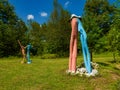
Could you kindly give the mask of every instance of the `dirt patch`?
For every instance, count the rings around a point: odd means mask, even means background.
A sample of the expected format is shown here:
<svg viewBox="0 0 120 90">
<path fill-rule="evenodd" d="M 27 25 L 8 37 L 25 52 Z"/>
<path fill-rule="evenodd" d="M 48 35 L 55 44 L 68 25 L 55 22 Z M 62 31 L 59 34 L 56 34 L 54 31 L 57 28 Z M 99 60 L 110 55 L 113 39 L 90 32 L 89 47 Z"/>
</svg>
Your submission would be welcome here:
<svg viewBox="0 0 120 90">
<path fill-rule="evenodd" d="M 113 80 L 117 80 L 120 79 L 120 75 L 116 74 L 118 73 L 112 72 L 111 71 L 111 76 Z"/>
<path fill-rule="evenodd" d="M 91 79 L 90 82 L 94 87 L 95 90 L 102 90 L 107 89 L 108 90 L 112 82 L 113 83 L 114 83 L 118 81 L 119 79 L 120 81 L 120 75 L 117 73 L 112 71 L 108 71 L 107 69 L 107 75 L 103 74 L 104 75 L 98 75 L 98 76 Z"/>
<path fill-rule="evenodd" d="M 119 69 L 120 69 L 120 64 L 116 65 L 116 68 Z"/>
</svg>

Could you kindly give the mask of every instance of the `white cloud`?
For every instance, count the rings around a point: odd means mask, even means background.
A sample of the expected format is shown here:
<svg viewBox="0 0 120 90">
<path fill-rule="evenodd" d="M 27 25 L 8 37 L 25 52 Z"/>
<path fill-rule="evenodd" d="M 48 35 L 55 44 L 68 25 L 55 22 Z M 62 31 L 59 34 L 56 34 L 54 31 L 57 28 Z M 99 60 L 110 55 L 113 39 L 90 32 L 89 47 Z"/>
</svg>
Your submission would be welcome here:
<svg viewBox="0 0 120 90">
<path fill-rule="evenodd" d="M 40 16 L 45 17 L 49 16 L 48 15 L 46 12 L 42 12 L 41 11 Z"/>
<path fill-rule="evenodd" d="M 33 20 L 34 19 L 34 15 L 30 14 L 28 15 L 27 16 L 28 21 L 29 20 Z"/>
<path fill-rule="evenodd" d="M 67 7 L 68 7 L 68 6 L 70 3 L 70 1 L 66 1 L 68 2 L 65 2 L 64 6 Z"/>
</svg>

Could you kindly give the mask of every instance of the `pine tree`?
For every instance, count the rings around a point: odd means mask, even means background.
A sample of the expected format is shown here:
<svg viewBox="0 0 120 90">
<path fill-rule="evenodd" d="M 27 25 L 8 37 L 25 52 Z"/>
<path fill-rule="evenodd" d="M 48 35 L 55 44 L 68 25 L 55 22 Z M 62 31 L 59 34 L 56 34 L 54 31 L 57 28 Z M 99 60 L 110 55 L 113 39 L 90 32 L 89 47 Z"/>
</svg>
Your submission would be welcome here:
<svg viewBox="0 0 120 90">
<path fill-rule="evenodd" d="M 106 49 L 106 42 L 104 42 L 105 38 L 104 40 L 104 35 L 105 37 L 108 32 L 109 32 L 111 24 L 112 24 L 112 19 L 114 11 L 114 7 L 113 6 L 109 4 L 108 0 L 87 0 L 85 6 L 84 11 L 85 9 L 83 21 L 84 22 L 84 26 L 88 36 L 88 41 L 91 53 L 91 56 L 93 51 L 99 53 L 97 52 L 101 52 L 106 51 L 107 47 Z"/>
<path fill-rule="evenodd" d="M 62 8 L 62 7 L 58 2 L 57 0 L 54 0 L 53 6 L 54 4 L 53 12 L 51 14 L 49 22 L 47 24 L 47 31 L 46 40 L 49 54 L 50 53 L 55 53 L 59 55 L 60 56 L 64 56 L 64 53 L 66 56 L 66 52 L 68 54 L 69 49 L 69 45 L 70 31 L 71 31 L 70 26 L 68 22 L 69 16 L 70 18 L 70 13 Z"/>
</svg>

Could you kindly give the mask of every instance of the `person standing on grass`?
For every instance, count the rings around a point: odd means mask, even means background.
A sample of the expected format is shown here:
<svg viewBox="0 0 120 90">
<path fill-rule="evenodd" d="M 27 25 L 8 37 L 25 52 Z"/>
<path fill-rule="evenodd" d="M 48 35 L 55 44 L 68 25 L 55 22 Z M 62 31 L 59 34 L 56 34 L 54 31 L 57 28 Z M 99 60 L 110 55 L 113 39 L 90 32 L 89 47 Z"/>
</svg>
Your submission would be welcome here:
<svg viewBox="0 0 120 90">
<path fill-rule="evenodd" d="M 80 38 L 82 46 L 82 48 L 84 59 L 85 66 L 88 73 L 92 72 L 91 71 L 90 58 L 90 56 L 87 44 L 87 36 L 85 31 L 83 27 L 82 26 L 81 20 L 81 16 L 78 16 L 74 14 L 72 14 L 70 19 L 72 31 L 71 31 L 70 46 L 69 61 L 69 68 L 67 72 L 73 74 L 77 73 L 76 72 L 76 68 L 77 56 L 77 43 L 78 39 L 77 41 L 78 33 L 79 30 L 80 34 Z"/>
</svg>

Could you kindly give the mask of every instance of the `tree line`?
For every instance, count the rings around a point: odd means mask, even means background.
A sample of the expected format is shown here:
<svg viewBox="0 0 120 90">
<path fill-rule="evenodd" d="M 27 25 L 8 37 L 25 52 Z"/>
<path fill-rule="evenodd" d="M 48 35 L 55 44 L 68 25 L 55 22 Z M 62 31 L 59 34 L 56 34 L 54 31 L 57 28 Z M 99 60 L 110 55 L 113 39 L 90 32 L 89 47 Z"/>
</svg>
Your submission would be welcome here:
<svg viewBox="0 0 120 90">
<path fill-rule="evenodd" d="M 63 8 L 58 2 L 57 0 L 53 0 L 53 11 L 52 11 L 48 21 L 45 23 L 41 25 L 37 22 L 33 20 L 29 20 L 27 24 L 23 22 L 23 20 L 19 18 L 16 14 L 14 10 L 14 7 L 6 0 L 1 0 L 0 3 L 0 57 L 13 56 L 17 55 L 17 57 L 20 53 L 20 48 L 16 40 L 20 40 L 23 45 L 28 45 L 26 44 L 30 43 L 34 46 L 32 51 L 34 55 L 51 54 L 55 54 L 60 57 L 67 56 L 69 55 L 69 44 L 71 31 L 71 27 L 69 22 L 68 21 L 70 17 L 71 13 Z M 120 51 L 120 45 L 119 47 L 120 41 L 120 22 L 119 24 L 120 18 L 120 10 L 119 5 L 120 1 L 118 0 L 115 1 L 114 4 L 110 4 L 108 0 L 86 0 L 85 6 L 84 8 L 84 12 L 82 16 L 83 17 L 82 19 L 83 25 L 87 33 L 88 41 L 88 45 L 91 53 L 91 57 L 92 57 L 92 53 L 94 53 L 113 52 L 113 56 L 115 56 L 115 53 L 119 53 Z M 78 49 L 79 55 L 81 52 L 81 44 L 78 40 Z M 79 41 L 79 37 L 78 35 L 78 39 Z"/>
</svg>

